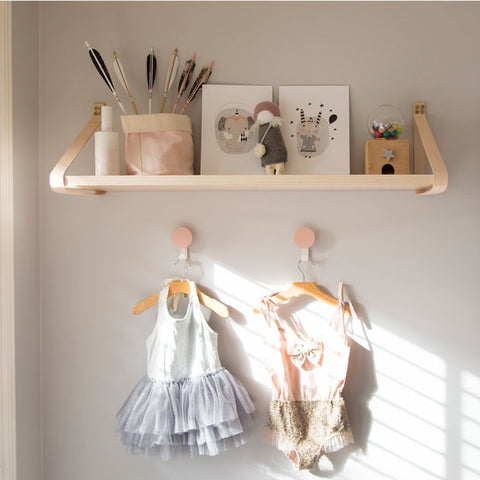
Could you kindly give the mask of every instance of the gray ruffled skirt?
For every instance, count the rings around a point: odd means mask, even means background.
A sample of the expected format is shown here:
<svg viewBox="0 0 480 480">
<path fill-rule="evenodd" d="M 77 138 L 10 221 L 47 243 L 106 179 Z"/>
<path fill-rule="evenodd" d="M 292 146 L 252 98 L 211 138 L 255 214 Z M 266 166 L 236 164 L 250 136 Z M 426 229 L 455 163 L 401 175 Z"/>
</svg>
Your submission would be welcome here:
<svg viewBox="0 0 480 480">
<path fill-rule="evenodd" d="M 156 456 L 166 461 L 177 453 L 186 453 L 192 456 L 203 455 L 216 455 L 231 447 L 241 446 L 246 440 L 246 428 L 252 422 L 251 416 L 254 411 L 254 406 L 246 390 L 241 383 L 224 368 L 201 376 L 174 381 L 155 381 L 146 376 L 136 385 L 117 415 L 118 423 L 117 431 L 128 450 L 133 453 L 141 453 L 147 456 Z"/>
</svg>

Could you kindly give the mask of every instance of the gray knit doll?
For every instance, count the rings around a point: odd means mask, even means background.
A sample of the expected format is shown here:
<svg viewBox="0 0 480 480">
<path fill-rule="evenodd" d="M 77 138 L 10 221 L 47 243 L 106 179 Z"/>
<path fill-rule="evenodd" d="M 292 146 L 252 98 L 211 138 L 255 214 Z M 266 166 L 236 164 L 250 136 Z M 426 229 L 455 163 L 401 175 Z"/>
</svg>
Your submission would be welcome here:
<svg viewBox="0 0 480 480">
<path fill-rule="evenodd" d="M 258 143 L 254 150 L 255 155 L 261 159 L 262 166 L 266 168 L 266 174 L 271 175 L 280 175 L 284 173 L 284 169 L 287 158 L 287 152 L 281 132 L 279 128 L 282 122 L 279 107 L 274 103 L 265 101 L 256 105 L 254 112 L 254 119 L 258 128 Z"/>
</svg>

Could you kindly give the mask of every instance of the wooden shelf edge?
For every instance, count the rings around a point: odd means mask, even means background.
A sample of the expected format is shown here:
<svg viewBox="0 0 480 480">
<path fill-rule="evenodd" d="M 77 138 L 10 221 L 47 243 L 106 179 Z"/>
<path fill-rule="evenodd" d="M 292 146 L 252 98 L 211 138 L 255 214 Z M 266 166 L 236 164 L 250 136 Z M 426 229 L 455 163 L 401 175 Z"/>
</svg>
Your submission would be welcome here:
<svg viewBox="0 0 480 480">
<path fill-rule="evenodd" d="M 51 189 L 56 193 L 99 195 L 109 191 L 226 190 L 376 190 L 413 190 L 418 195 L 429 195 L 441 193 L 447 188 L 448 174 L 425 116 L 425 102 L 416 102 L 414 106 L 414 140 L 415 174 L 411 175 L 287 175 L 279 176 L 257 175 L 195 175 L 173 176 L 132 176 L 128 175 L 110 176 L 67 176 L 66 172 L 95 131 L 99 128 L 101 121 L 101 103 L 94 104 L 92 116 L 52 170 L 49 179 Z M 427 159 L 431 167 L 433 174 L 425 174 L 425 166 Z"/>
<path fill-rule="evenodd" d="M 287 175 L 279 176 L 257 175 L 213 175 L 157 176 L 132 176 L 128 175 L 112 176 L 67 176 L 65 186 L 69 191 L 95 191 L 99 193 L 111 191 L 174 190 L 407 190 L 430 189 L 433 184 L 433 175 L 424 175 Z"/>
</svg>

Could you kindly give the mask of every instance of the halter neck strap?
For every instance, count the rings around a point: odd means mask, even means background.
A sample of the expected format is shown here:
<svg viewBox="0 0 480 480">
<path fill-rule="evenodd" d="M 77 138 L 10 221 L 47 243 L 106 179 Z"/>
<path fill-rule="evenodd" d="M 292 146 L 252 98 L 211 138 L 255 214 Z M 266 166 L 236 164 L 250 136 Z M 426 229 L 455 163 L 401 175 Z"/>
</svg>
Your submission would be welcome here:
<svg viewBox="0 0 480 480">
<path fill-rule="evenodd" d="M 188 282 L 190 291 L 189 295 L 189 303 L 193 303 L 195 307 L 198 307 L 200 302 L 197 291 L 196 283 L 190 280 L 184 280 Z M 170 283 L 177 281 L 176 279 L 168 279 L 162 283 L 164 287 L 160 293 L 159 298 L 159 304 L 163 303 L 167 308 L 168 292 L 169 294 Z"/>
<path fill-rule="evenodd" d="M 284 330 L 280 323 L 279 319 L 275 310 L 275 305 L 271 300 L 269 296 L 264 296 L 261 301 L 262 306 L 261 309 L 264 317 L 269 327 L 272 327 L 272 323 L 274 323 L 279 331 L 279 332 L 283 332 Z"/>
</svg>

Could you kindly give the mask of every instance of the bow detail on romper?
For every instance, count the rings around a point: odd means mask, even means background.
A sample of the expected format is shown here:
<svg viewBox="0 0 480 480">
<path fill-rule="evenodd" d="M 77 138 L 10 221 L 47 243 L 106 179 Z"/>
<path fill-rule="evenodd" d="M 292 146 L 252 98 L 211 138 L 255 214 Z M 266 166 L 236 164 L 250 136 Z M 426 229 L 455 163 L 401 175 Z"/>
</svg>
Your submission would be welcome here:
<svg viewBox="0 0 480 480">
<path fill-rule="evenodd" d="M 312 364 L 320 365 L 323 355 L 323 343 L 321 342 L 308 341 L 304 343 L 297 342 L 292 346 L 288 348 L 288 354 L 292 362 L 296 366 L 299 368 L 303 368 L 303 366 L 307 358 Z"/>
</svg>

